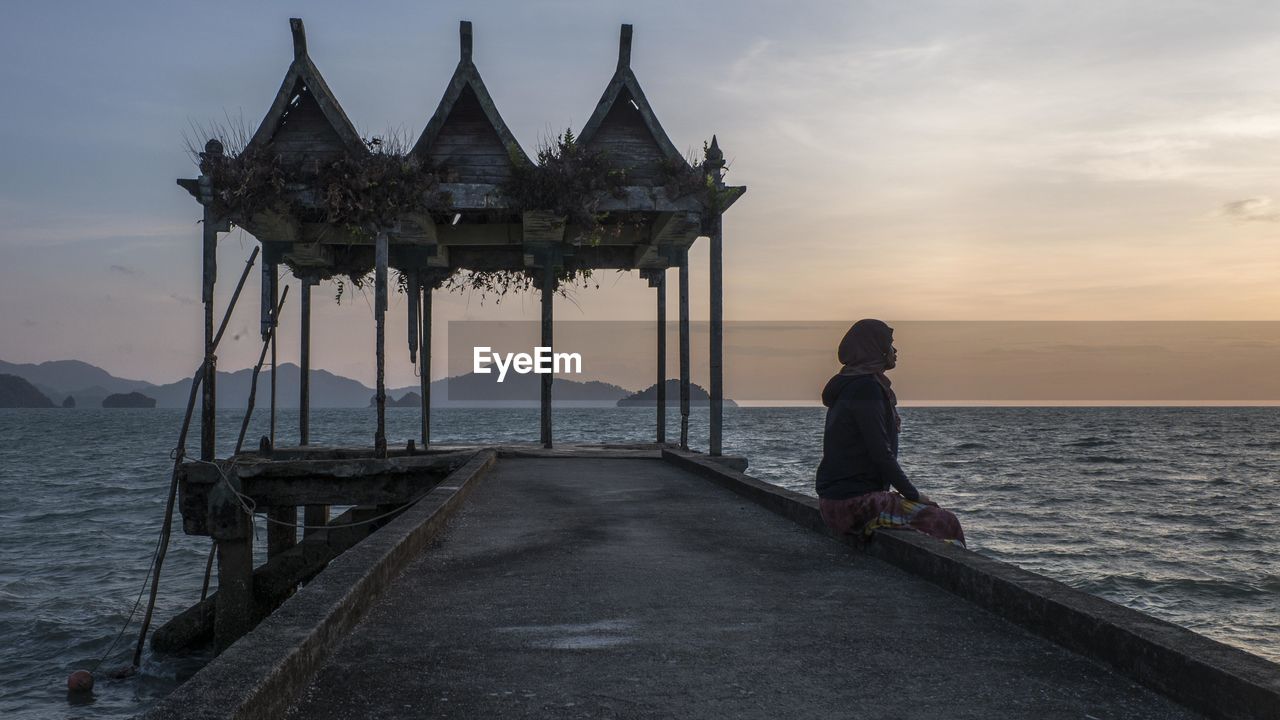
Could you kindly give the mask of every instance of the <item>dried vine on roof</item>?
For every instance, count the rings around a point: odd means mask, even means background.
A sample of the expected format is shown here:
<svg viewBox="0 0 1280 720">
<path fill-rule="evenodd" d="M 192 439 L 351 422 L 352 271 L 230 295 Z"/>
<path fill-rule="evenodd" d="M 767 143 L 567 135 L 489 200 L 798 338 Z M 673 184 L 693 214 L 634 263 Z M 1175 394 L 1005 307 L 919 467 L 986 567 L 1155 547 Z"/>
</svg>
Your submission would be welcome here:
<svg viewBox="0 0 1280 720">
<path fill-rule="evenodd" d="M 511 177 L 501 188 L 517 211 L 546 211 L 565 218 L 569 228 L 581 234 L 569 240 L 578 244 L 585 240 L 595 244 L 600 240 L 602 214 L 598 209 L 601 202 L 607 195 L 621 199 L 626 180 L 626 172 L 614 164 L 605 152 L 586 148 L 579 143 L 571 130 L 567 129 L 551 142 L 545 143 L 537 150 L 537 164 L 527 164 L 513 147 L 510 151 L 513 161 Z"/>
</svg>

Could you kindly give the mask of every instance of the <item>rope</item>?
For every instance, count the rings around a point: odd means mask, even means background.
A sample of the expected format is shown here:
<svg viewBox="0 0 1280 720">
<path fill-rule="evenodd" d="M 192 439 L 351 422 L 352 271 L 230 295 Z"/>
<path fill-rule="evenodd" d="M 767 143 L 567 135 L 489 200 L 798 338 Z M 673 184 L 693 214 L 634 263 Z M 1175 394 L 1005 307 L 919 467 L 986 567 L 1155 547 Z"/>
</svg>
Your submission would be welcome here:
<svg viewBox="0 0 1280 720">
<path fill-rule="evenodd" d="M 101 665 L 110 655 L 130 624 L 140 605 L 155 566 L 155 562 L 163 535 L 163 531 L 157 538 L 156 546 L 149 564 L 147 573 L 143 581 L 134 605 L 120 630 L 106 651 L 95 663 L 90 670 L 91 674 L 96 672 Z"/>
</svg>

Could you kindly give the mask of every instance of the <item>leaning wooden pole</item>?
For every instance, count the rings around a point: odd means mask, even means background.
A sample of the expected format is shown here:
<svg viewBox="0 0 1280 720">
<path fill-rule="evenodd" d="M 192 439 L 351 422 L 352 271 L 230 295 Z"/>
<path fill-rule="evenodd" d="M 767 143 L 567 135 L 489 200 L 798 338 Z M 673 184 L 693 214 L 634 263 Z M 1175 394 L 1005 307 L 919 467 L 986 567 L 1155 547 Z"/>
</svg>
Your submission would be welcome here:
<svg viewBox="0 0 1280 720">
<path fill-rule="evenodd" d="M 680 252 L 679 271 L 679 321 L 680 406 L 681 421 L 680 444 L 681 449 L 688 449 L 688 436 L 690 405 L 690 351 L 689 284 L 688 251 L 686 247 Z"/>
<path fill-rule="evenodd" d="M 252 371 L 247 407 L 237 439 L 233 455 L 237 455 L 241 452 L 255 405 L 257 388 L 261 370 L 265 362 L 268 351 L 273 344 L 275 328 L 271 327 L 268 332 L 268 337 L 264 339 L 259 358 Z M 288 292 L 287 286 L 274 310 L 277 314 L 284 305 Z"/>
<path fill-rule="evenodd" d="M 386 457 L 387 445 L 385 421 L 386 399 L 385 376 L 385 316 L 387 308 L 389 240 L 386 231 L 380 231 L 377 235 L 375 247 L 375 310 L 376 332 L 376 402 L 377 424 L 375 435 L 375 456 Z"/>
<path fill-rule="evenodd" d="M 541 294 L 541 347 L 553 348 L 553 300 L 556 289 L 555 269 L 550 257 L 546 257 L 542 271 Z M 546 448 L 552 448 L 552 417 L 551 410 L 553 373 L 543 373 L 541 377 L 540 418 L 541 434 L 541 443 Z"/>
<path fill-rule="evenodd" d="M 172 526 L 173 513 L 178 489 L 180 467 L 185 458 L 186 442 L 193 415 L 197 392 L 204 385 L 206 365 L 202 363 L 193 376 L 189 397 L 177 444 L 173 454 L 174 460 L 160 539 L 151 570 L 151 584 L 149 601 L 143 620 L 133 658 L 133 666 L 138 667 L 156 602 L 161 572 L 166 557 Z M 215 352 L 236 305 L 242 289 L 258 256 L 259 248 L 254 247 L 227 307 L 218 333 L 214 336 L 211 349 Z"/>
</svg>

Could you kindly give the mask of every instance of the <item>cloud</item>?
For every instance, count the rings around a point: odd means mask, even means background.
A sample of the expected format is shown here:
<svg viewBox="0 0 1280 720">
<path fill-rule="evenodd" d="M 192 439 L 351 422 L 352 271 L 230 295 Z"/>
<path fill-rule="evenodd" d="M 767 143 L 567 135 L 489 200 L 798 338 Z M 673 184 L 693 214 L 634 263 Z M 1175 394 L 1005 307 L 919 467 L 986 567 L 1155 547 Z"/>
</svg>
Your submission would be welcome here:
<svg viewBox="0 0 1280 720">
<path fill-rule="evenodd" d="M 1249 222 L 1280 222 L 1280 211 L 1272 198 L 1265 196 L 1258 196 L 1230 202 L 1223 204 L 1220 209 L 1219 214 L 1233 220 Z"/>
<path fill-rule="evenodd" d="M 29 328 L 36 327 L 40 324 L 32 319 L 28 318 L 21 321 L 21 326 Z"/>
<path fill-rule="evenodd" d="M 135 270 L 129 267 L 116 264 L 113 264 L 108 268 L 112 271 L 125 275 L 132 276 L 138 274 Z"/>
</svg>

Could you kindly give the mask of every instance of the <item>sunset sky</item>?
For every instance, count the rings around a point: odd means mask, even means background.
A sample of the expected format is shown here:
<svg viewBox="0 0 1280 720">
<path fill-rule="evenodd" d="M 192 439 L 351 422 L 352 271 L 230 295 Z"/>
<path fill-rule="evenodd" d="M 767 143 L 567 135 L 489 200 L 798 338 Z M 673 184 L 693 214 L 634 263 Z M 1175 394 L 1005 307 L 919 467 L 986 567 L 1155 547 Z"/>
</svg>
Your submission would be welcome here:
<svg viewBox="0 0 1280 720">
<path fill-rule="evenodd" d="M 183 148 L 184 130 L 231 115 L 256 128 L 292 59 L 288 17 L 305 18 L 310 54 L 361 133 L 419 135 L 457 62 L 457 22 L 475 22 L 475 61 L 510 128 L 530 154 L 548 135 L 584 124 L 614 70 L 619 23 L 636 26 L 632 65 L 676 147 L 693 150 L 716 133 L 731 165 L 728 181 L 750 189 L 725 219 L 725 314 L 729 320 L 851 320 L 870 315 L 902 320 L 1280 320 L 1280 47 L 1280 4 L 1260 2 L 733 2 L 591 2 L 544 3 L 60 2 L 3 6 L 0 19 L 0 358 L 13 363 L 79 358 L 126 377 L 167 383 L 190 374 L 201 354 L 199 207 L 173 180 L 198 174 Z M 373 384 L 372 304 L 358 294 L 334 305 L 332 284 L 316 292 L 313 365 Z M 653 313 L 653 292 L 634 274 L 607 273 L 594 288 L 556 302 L 558 320 L 646 320 Z M 537 318 L 537 295 L 481 303 L 478 297 L 436 295 L 438 340 L 448 319 Z M 219 358 L 222 370 L 249 366 L 258 351 L 256 272 Z M 254 240 L 238 231 L 221 241 L 219 300 L 224 303 Z M 404 300 L 392 299 L 389 383 L 414 383 L 403 340 Z M 700 240 L 691 256 L 694 318 L 706 315 L 706 246 Z M 280 333 L 281 361 L 297 361 L 296 286 Z"/>
</svg>

